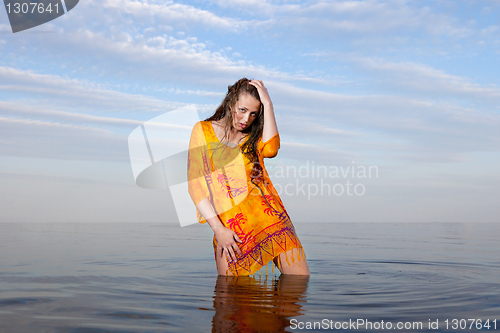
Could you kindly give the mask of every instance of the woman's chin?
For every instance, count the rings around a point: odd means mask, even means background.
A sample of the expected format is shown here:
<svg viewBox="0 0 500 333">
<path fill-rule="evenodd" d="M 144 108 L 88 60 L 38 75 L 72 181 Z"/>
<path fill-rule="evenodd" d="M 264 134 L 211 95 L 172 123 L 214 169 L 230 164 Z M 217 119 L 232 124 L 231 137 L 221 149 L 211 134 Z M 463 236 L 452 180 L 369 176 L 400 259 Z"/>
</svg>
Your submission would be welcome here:
<svg viewBox="0 0 500 333">
<path fill-rule="evenodd" d="M 243 133 L 247 133 L 251 132 L 251 125 L 249 126 L 244 126 L 244 127 L 239 124 L 238 125 L 234 127 L 239 131 Z"/>
<path fill-rule="evenodd" d="M 250 133 L 251 131 L 251 126 L 248 126 L 243 129 L 241 129 L 239 130 L 243 133 Z"/>
</svg>

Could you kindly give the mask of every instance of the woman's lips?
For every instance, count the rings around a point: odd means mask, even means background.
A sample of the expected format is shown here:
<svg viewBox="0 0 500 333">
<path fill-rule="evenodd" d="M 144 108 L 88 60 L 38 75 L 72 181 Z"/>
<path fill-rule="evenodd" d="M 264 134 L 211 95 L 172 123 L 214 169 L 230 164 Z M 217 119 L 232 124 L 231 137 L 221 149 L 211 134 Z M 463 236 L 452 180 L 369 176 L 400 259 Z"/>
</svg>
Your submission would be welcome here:
<svg viewBox="0 0 500 333">
<path fill-rule="evenodd" d="M 240 123 L 240 127 L 244 128 L 248 127 L 244 124 Z"/>
</svg>

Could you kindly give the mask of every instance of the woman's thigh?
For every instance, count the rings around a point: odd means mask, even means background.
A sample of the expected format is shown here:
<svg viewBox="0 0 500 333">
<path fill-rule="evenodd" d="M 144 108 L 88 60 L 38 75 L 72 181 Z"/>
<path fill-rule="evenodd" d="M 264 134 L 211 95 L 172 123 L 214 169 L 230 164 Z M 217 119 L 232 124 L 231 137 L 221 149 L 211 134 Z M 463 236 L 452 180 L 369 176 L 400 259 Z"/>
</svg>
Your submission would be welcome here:
<svg viewBox="0 0 500 333">
<path fill-rule="evenodd" d="M 231 276 L 233 275 L 228 266 L 228 262 L 226 258 L 225 251 L 224 251 L 221 258 L 219 254 L 216 253 L 216 263 L 218 274 L 219 275 Z"/>
<path fill-rule="evenodd" d="M 310 275 L 309 267 L 305 257 L 303 251 L 299 254 L 299 249 L 294 248 L 274 258 L 274 262 L 279 269 L 282 274 L 301 275 Z M 216 263 L 218 274 L 226 276 L 232 276 L 233 274 L 229 269 L 227 259 L 224 251 L 221 258 L 220 256 L 216 256 Z"/>
<path fill-rule="evenodd" d="M 294 248 L 285 252 L 274 258 L 274 262 L 280 270 L 282 274 L 301 275 L 310 275 L 309 267 L 303 251 L 302 249 L 299 254 L 299 248 Z"/>
</svg>

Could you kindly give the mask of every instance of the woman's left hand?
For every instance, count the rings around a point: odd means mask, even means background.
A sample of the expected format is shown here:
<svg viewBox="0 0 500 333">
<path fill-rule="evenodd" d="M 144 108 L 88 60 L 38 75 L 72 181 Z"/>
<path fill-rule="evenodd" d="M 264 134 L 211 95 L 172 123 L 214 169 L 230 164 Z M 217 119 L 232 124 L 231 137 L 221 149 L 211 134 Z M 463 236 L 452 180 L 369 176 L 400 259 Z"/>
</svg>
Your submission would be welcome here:
<svg viewBox="0 0 500 333">
<path fill-rule="evenodd" d="M 248 83 L 256 87 L 260 97 L 262 104 L 266 105 L 272 105 L 272 103 L 266 87 L 264 85 L 262 81 L 260 80 L 252 80 Z"/>
</svg>

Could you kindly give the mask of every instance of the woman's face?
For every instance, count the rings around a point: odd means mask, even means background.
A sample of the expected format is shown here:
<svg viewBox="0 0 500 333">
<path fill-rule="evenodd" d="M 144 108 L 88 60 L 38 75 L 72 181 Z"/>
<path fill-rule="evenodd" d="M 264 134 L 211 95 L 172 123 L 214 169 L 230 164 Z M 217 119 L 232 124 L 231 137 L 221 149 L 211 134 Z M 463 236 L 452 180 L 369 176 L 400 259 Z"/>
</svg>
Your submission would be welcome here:
<svg viewBox="0 0 500 333">
<path fill-rule="evenodd" d="M 248 94 L 244 93 L 239 95 L 238 101 L 235 104 L 233 111 L 233 125 L 237 130 L 242 131 L 250 126 L 257 118 L 259 114 L 260 106 L 260 102 L 254 97 Z"/>
</svg>

